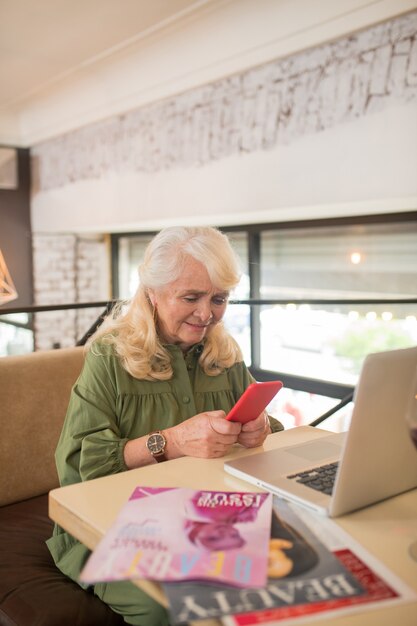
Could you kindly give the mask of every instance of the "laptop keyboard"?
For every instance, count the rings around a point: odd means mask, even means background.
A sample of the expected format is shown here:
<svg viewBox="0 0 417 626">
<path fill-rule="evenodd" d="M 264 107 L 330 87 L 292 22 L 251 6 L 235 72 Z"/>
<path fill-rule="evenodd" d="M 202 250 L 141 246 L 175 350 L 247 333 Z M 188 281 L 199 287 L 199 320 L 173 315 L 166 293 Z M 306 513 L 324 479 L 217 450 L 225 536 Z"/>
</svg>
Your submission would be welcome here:
<svg viewBox="0 0 417 626">
<path fill-rule="evenodd" d="M 287 476 L 288 479 L 293 479 L 297 482 L 304 484 L 306 486 L 329 495 L 332 493 L 338 466 L 338 462 L 335 462 L 323 465 L 310 470 L 301 472 Z"/>
</svg>

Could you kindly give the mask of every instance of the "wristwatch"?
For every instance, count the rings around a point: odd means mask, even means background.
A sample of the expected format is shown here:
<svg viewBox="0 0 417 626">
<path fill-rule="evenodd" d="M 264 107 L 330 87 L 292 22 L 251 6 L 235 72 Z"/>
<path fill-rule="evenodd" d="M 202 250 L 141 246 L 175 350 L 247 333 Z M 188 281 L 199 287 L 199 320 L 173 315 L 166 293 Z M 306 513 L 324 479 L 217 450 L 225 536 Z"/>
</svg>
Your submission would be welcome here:
<svg viewBox="0 0 417 626">
<path fill-rule="evenodd" d="M 165 438 L 161 431 L 157 431 L 150 434 L 147 439 L 146 444 L 149 451 L 158 463 L 167 460 L 165 453 L 165 447 L 167 442 Z"/>
</svg>

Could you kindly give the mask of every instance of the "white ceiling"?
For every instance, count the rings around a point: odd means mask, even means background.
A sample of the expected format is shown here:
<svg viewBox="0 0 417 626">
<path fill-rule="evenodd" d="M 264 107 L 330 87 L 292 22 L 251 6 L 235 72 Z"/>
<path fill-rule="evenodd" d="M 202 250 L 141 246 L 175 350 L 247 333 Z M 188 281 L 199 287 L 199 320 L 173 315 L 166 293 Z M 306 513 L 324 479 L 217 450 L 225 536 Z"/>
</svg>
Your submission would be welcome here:
<svg viewBox="0 0 417 626">
<path fill-rule="evenodd" d="M 0 145 L 28 147 L 77 128 L 96 122 L 214 80 L 344 35 L 417 8 L 417 0 L 287 0 L 0 0 Z"/>
<path fill-rule="evenodd" d="M 206 4 L 212 0 L 0 0 L 0 112 L 26 103 L 31 99 L 61 79 L 75 72 L 83 66 L 105 57 L 149 35 Z"/>
</svg>

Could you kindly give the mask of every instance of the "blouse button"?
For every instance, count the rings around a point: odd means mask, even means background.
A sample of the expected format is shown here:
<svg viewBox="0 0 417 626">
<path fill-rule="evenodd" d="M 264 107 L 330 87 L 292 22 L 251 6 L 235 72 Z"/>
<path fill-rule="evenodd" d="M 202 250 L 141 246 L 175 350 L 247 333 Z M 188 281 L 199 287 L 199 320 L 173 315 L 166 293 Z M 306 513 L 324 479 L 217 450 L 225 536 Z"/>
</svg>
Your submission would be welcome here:
<svg viewBox="0 0 417 626">
<path fill-rule="evenodd" d="M 187 396 L 183 396 L 183 398 L 182 399 L 184 404 L 188 404 L 190 402 L 190 398 Z"/>
</svg>

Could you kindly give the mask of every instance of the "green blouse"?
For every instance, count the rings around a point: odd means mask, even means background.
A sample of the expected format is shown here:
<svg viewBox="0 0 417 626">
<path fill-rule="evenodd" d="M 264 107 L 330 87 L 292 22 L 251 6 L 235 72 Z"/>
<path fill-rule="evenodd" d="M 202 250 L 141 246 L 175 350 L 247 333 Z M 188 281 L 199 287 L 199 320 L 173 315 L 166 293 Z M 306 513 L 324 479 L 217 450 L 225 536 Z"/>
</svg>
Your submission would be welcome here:
<svg viewBox="0 0 417 626">
<path fill-rule="evenodd" d="M 127 469 L 124 460 L 124 446 L 128 440 L 143 436 L 154 430 L 166 429 L 204 411 L 221 410 L 228 412 L 253 379 L 244 363 L 240 362 L 216 376 L 207 376 L 197 363 L 203 346 L 197 344 L 184 356 L 179 346 L 169 345 L 174 376 L 168 381 L 149 381 L 136 379 L 126 372 L 111 349 L 101 347 L 99 356 L 90 350 L 86 356 L 84 367 L 72 391 L 66 417 L 55 455 L 58 473 L 61 486 L 120 472 Z M 56 525 L 53 536 L 46 542 L 57 566 L 67 575 L 78 582 L 78 575 L 89 553 L 88 549 Z M 282 424 L 270 417 L 271 427 L 274 432 L 282 429 Z"/>
</svg>

